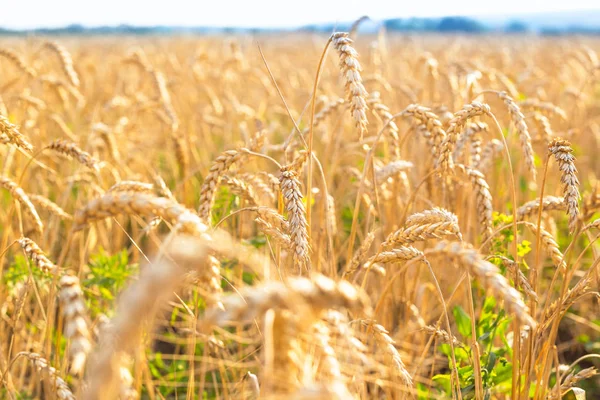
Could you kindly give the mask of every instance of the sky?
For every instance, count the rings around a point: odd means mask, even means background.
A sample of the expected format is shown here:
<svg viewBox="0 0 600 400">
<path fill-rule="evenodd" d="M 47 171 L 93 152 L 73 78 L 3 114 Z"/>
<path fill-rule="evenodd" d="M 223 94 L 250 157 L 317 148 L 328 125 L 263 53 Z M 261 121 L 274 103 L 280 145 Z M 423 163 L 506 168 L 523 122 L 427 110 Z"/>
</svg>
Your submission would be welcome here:
<svg viewBox="0 0 600 400">
<path fill-rule="evenodd" d="M 273 0 L 162 0 L 9 0 L 0 0 L 0 27 L 17 29 L 63 26 L 74 23 L 91 26 L 128 24 L 140 26 L 159 25 L 194 26 L 279 27 L 294 27 L 312 23 L 352 21 L 364 15 L 377 19 L 400 17 L 431 17 L 453 15 L 504 15 L 539 12 L 591 9 L 600 9 L 600 0 L 512 0 L 490 1 L 456 0 L 344 0 L 297 0 L 293 1 Z"/>
</svg>

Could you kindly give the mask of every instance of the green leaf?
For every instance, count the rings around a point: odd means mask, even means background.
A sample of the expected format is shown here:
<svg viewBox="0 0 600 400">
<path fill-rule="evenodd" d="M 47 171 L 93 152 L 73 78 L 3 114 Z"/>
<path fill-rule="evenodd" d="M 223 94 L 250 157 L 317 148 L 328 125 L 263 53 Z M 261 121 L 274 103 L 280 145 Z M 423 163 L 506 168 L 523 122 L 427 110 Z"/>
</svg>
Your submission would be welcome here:
<svg viewBox="0 0 600 400">
<path fill-rule="evenodd" d="M 428 388 L 422 383 L 418 382 L 420 383 L 417 383 L 417 399 L 420 400 L 427 400 L 431 398 L 430 392 Z"/>
<path fill-rule="evenodd" d="M 497 359 L 497 357 L 495 353 L 493 352 L 491 352 L 488 357 L 488 362 L 486 366 L 486 368 L 488 371 L 492 371 L 494 369 Z"/>
<path fill-rule="evenodd" d="M 461 306 L 455 306 L 452 311 L 457 325 L 459 333 L 465 338 L 471 337 L 471 320 L 469 316 Z"/>
<path fill-rule="evenodd" d="M 451 378 L 449 374 L 437 374 L 439 375 L 435 375 L 432 379 L 436 384 L 437 387 L 441 388 L 444 392 L 449 394 L 452 392 L 451 385 Z"/>
</svg>

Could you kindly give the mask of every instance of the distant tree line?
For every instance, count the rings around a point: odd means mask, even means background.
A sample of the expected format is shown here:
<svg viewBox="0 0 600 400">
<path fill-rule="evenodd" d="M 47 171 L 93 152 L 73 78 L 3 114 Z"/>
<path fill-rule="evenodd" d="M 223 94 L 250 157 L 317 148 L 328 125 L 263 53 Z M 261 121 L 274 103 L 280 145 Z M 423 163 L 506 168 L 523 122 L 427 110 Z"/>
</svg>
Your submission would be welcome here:
<svg viewBox="0 0 600 400">
<path fill-rule="evenodd" d="M 77 24 L 57 28 L 43 28 L 27 30 L 13 30 L 0 28 L 0 35 L 25 35 L 29 34 L 48 35 L 152 35 L 175 34 L 210 34 L 233 33 L 269 33 L 283 31 L 274 29 L 226 27 L 222 28 L 198 27 L 156 26 L 134 26 L 128 25 L 89 27 Z M 533 32 L 528 25 L 521 21 L 511 21 L 501 28 L 492 28 L 472 18 L 457 16 L 440 18 L 399 18 L 383 20 L 383 24 L 388 31 L 426 33 L 443 33 L 482 34 L 492 32 L 502 32 L 508 34 L 524 34 Z M 600 27 L 594 28 L 579 26 L 572 26 L 565 28 L 550 27 L 541 28 L 537 33 L 544 35 L 580 34 L 593 35 L 600 35 Z M 340 24 L 329 24 L 309 25 L 296 29 L 289 29 L 284 31 L 331 32 L 335 30 L 341 31 L 349 30 L 351 23 L 342 23 Z"/>
</svg>

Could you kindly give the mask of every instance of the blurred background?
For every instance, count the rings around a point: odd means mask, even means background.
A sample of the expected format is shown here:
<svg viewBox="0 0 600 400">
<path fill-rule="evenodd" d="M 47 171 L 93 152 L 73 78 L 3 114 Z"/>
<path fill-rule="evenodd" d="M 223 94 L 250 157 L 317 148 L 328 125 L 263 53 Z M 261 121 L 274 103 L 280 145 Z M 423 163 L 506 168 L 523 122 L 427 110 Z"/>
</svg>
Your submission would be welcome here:
<svg viewBox="0 0 600 400">
<path fill-rule="evenodd" d="M 270 32 L 277 30 L 327 31 L 348 29 L 353 22 L 365 14 L 372 18 L 372 22 L 360 25 L 363 31 L 376 30 L 382 23 L 389 31 L 418 32 L 459 32 L 476 33 L 497 32 L 553 35 L 562 34 L 600 34 L 600 3 L 594 0 L 550 1 L 529 1 L 509 0 L 498 2 L 451 1 L 399 2 L 384 0 L 358 1 L 325 1 L 309 0 L 298 3 L 271 0 L 206 2 L 177 0 L 166 3 L 162 1 L 120 0 L 92 1 L 60 0 L 52 2 L 27 0 L 13 2 L 0 16 L 0 34 L 9 35 L 28 33 L 53 34 L 149 34 L 173 33 L 186 34 L 233 32 Z"/>
</svg>

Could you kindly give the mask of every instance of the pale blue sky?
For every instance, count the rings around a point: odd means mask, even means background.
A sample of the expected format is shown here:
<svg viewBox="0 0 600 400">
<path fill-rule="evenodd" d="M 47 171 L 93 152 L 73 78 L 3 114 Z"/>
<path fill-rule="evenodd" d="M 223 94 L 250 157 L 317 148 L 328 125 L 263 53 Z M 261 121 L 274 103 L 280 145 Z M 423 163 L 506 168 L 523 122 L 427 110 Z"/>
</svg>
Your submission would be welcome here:
<svg viewBox="0 0 600 400">
<path fill-rule="evenodd" d="M 375 19 L 416 16 L 420 17 L 450 15 L 472 15 L 511 14 L 566 10 L 600 9 L 600 0 L 506 0 L 496 1 L 450 0 L 345 0 L 296 0 L 292 1 L 264 0 L 195 0 L 168 0 L 164 1 L 144 0 L 0 0 L 0 27 L 13 28 L 55 27 L 75 23 L 91 26 L 124 24 L 141 25 L 213 26 L 266 27 L 293 27 L 311 23 L 351 21 L 363 15 L 368 15 Z"/>
</svg>

